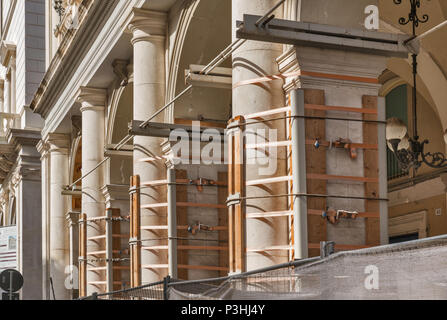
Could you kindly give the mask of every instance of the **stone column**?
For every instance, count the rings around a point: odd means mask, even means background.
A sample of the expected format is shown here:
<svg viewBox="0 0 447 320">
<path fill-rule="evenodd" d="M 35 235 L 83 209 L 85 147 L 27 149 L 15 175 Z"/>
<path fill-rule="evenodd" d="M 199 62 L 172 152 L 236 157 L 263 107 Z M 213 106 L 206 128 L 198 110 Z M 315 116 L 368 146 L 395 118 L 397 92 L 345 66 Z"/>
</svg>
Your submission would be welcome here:
<svg viewBox="0 0 447 320">
<path fill-rule="evenodd" d="M 82 115 L 82 175 L 86 174 L 95 168 L 104 158 L 105 115 L 105 108 L 107 96 L 106 90 L 93 88 L 86 88 L 84 87 L 79 90 L 78 100 L 82 105 L 81 109 Z M 104 184 L 104 166 L 100 166 L 86 177 L 82 180 L 82 213 L 86 214 L 87 218 L 91 218 L 105 216 L 105 204 L 103 195 L 101 189 Z M 87 225 L 87 238 L 103 235 L 105 234 L 104 226 L 104 222 L 89 222 Z M 87 241 L 87 252 L 91 252 L 105 250 L 104 241 Z M 104 281 L 105 277 L 104 272 L 87 272 L 87 282 L 98 281 Z M 87 294 L 90 295 L 94 292 L 99 292 L 104 290 L 104 286 L 87 284 Z M 92 267 L 106 266 L 104 262 L 89 262 L 88 265 Z M 104 256 L 89 256 L 89 259 L 104 258 Z"/>
<path fill-rule="evenodd" d="M 4 87 L 4 109 L 3 109 L 5 113 L 10 113 L 11 111 L 10 99 L 11 87 L 10 74 L 7 74 L 5 78 Z"/>
<path fill-rule="evenodd" d="M 279 73 L 276 58 L 282 54 L 282 45 L 264 42 L 248 41 L 233 54 L 233 84 L 245 80 L 257 78 L 261 76 Z M 252 85 L 236 87 L 233 91 L 233 117 L 268 110 L 286 105 L 282 87 L 282 81 L 272 81 L 274 82 L 263 83 L 262 86 Z M 246 220 L 246 249 L 262 249 L 268 247 L 288 244 L 287 218 L 250 219 Z M 263 15 L 276 4 L 277 0 L 232 0 L 232 12 L 233 40 L 235 40 L 235 29 L 237 20 L 243 20 L 243 14 Z M 288 251 L 281 251 L 252 252 L 246 254 L 246 269 L 250 270 L 282 263 L 288 261 Z M 270 163 L 276 161 L 277 167 L 276 173 L 265 175 L 260 170 L 260 165 L 256 164 L 246 165 L 246 180 L 253 180 L 286 175 L 285 148 L 277 148 L 277 156 L 271 156 Z M 259 199 L 246 202 L 246 213 L 262 212 L 283 211 L 287 209 L 286 199 Z M 254 196 L 265 196 L 288 193 L 286 183 L 278 183 L 261 186 L 248 187 L 246 191 L 247 197 Z M 283 122 L 277 121 L 267 125 L 261 124 L 248 127 L 252 130 L 264 129 L 268 140 L 269 134 L 269 129 L 277 129 L 277 140 L 283 140 L 285 135 Z M 254 162 L 262 153 L 247 151 L 247 161 Z M 282 19 L 283 8 L 281 7 L 274 13 L 276 18 Z M 259 134 L 257 142 L 261 144 L 263 134 Z M 257 139 L 252 134 L 248 139 Z"/>
<path fill-rule="evenodd" d="M 41 244 L 42 240 L 41 235 L 41 183 L 40 160 L 39 154 L 36 149 L 34 141 L 30 142 L 26 137 L 21 137 L 23 138 L 18 147 L 17 167 L 12 174 L 11 181 L 10 190 L 14 190 L 16 201 L 16 220 L 18 232 L 17 247 L 18 265 L 18 269 L 22 274 L 25 280 L 24 285 L 21 291 L 21 298 L 24 300 L 42 300 L 42 249 Z M 20 138 L 14 141 L 18 142 Z"/>
<path fill-rule="evenodd" d="M 165 102 L 165 51 L 166 13 L 135 9 L 129 27 L 133 35 L 132 42 L 134 50 L 134 119 L 144 121 L 154 114 Z M 149 137 L 134 137 L 134 144 L 135 148 L 134 155 L 134 174 L 140 176 L 142 182 L 165 179 L 166 175 L 166 166 L 161 162 L 144 163 L 140 159 L 162 154 L 160 145 L 162 139 Z M 160 265 L 167 265 L 167 250 L 161 250 L 156 252 L 143 250 L 141 254 L 141 260 L 142 266 L 153 265 L 159 265 L 158 268 L 142 268 L 142 282 L 147 283 L 160 280 L 167 275 L 168 268 Z M 141 209 L 141 226 L 166 225 L 166 207 L 155 210 Z M 145 189 L 141 196 L 141 205 L 166 202 L 166 187 L 161 187 Z M 143 231 L 141 233 L 141 239 L 149 239 L 166 238 L 166 231 Z M 166 244 L 166 241 L 151 241 L 143 243 L 143 245 L 151 245 Z M 152 121 L 163 122 L 163 113 Z"/>
<path fill-rule="evenodd" d="M 10 84 L 10 105 L 11 113 L 15 114 L 17 113 L 16 98 L 16 61 L 15 57 L 11 57 L 10 64 L 10 79 L 11 83 Z"/>
<path fill-rule="evenodd" d="M 69 255 L 68 226 L 66 222 L 66 215 L 68 211 L 68 198 L 61 194 L 64 187 L 68 185 L 69 179 L 69 150 L 70 140 L 69 136 L 62 134 L 50 134 L 46 139 L 49 148 L 50 164 L 49 172 L 50 176 L 49 190 L 50 188 L 49 219 L 50 228 L 49 251 L 50 257 L 49 261 L 50 275 L 52 279 L 55 297 L 58 300 L 67 300 L 71 298 L 69 289 L 65 285 L 65 280 L 67 276 L 64 271 L 69 264 Z M 52 291 L 50 296 L 52 299 Z"/>
<path fill-rule="evenodd" d="M 50 292 L 50 254 L 49 250 L 50 248 L 49 244 L 50 234 L 49 236 L 50 228 L 50 195 L 50 167 L 49 146 L 43 139 L 37 144 L 37 149 L 41 156 L 41 160 L 42 200 L 42 220 L 41 222 L 42 228 L 42 296 L 43 300 L 47 300 L 51 299 Z"/>
</svg>

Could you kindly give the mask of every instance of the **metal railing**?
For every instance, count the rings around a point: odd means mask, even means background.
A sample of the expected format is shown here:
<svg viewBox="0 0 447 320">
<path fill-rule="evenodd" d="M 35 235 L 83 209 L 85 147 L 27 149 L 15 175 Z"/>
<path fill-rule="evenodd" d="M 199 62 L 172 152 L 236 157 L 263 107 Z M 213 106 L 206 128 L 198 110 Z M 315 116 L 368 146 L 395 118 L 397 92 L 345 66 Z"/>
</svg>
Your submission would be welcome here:
<svg viewBox="0 0 447 320">
<path fill-rule="evenodd" d="M 163 280 L 134 288 L 130 288 L 106 293 L 94 293 L 87 297 L 80 298 L 79 300 L 170 300 L 175 299 L 175 293 L 171 296 L 172 291 L 181 292 L 186 295 L 202 295 L 205 291 L 209 293 L 227 283 L 231 283 L 232 287 L 244 287 L 251 284 L 268 283 L 275 283 L 275 285 L 280 287 L 283 282 L 287 287 L 289 270 L 304 265 L 319 261 L 321 257 L 312 258 L 294 261 L 269 267 L 224 277 L 196 280 L 180 280 L 167 277 Z M 260 291 L 264 290 L 262 286 L 258 286 Z M 211 299 L 213 294 L 210 294 Z"/>
</svg>

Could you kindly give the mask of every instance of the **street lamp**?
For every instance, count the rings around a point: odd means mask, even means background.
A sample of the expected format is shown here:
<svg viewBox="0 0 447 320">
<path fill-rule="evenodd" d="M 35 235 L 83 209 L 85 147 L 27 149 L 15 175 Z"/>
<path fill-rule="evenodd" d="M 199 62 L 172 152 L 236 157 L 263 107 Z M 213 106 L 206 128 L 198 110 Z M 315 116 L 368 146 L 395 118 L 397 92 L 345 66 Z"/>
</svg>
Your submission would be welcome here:
<svg viewBox="0 0 447 320">
<path fill-rule="evenodd" d="M 414 85 L 413 88 L 413 137 L 409 138 L 408 130 L 405 124 L 402 120 L 396 118 L 392 118 L 387 121 L 386 136 L 388 147 L 393 152 L 397 159 L 399 166 L 403 171 L 408 172 L 411 167 L 416 170 L 424 163 L 430 167 L 435 168 L 447 168 L 447 160 L 442 152 L 431 153 L 431 152 L 424 153 L 424 146 L 430 142 L 428 140 L 424 140 L 420 143 L 417 128 L 417 54 L 412 54 L 413 78 Z M 410 0 L 411 10 L 407 19 L 403 17 L 398 20 L 401 25 L 405 25 L 412 22 L 413 37 L 412 39 L 416 37 L 416 29 L 420 23 L 426 23 L 430 17 L 425 14 L 420 19 L 416 10 L 421 6 L 421 0 Z M 394 0 L 395 4 L 400 5 L 403 0 Z M 447 130 L 444 134 L 444 138 L 447 144 Z"/>
<path fill-rule="evenodd" d="M 53 7 L 58 14 L 61 22 L 62 20 L 62 16 L 64 15 L 65 11 L 65 9 L 63 5 L 63 1 L 61 0 L 54 0 L 53 5 Z"/>
</svg>

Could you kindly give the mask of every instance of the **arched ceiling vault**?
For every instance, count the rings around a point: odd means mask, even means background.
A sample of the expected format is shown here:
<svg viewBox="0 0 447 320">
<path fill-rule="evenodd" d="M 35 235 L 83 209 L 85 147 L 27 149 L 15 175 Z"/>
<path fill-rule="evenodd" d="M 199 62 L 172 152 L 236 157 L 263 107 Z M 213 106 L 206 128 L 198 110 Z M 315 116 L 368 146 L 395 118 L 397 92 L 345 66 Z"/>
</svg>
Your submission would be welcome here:
<svg viewBox="0 0 447 320">
<path fill-rule="evenodd" d="M 446 43 L 447 35 L 447 25 L 420 39 L 421 50 L 418 61 L 419 66 L 418 71 L 419 75 L 418 80 L 418 90 L 423 97 L 434 107 L 436 112 L 440 119 L 443 129 L 447 129 L 447 47 Z M 382 31 L 393 32 L 402 32 L 408 34 L 412 34 L 411 24 L 403 26 L 398 23 L 400 17 L 407 17 L 410 10 L 409 0 L 403 0 L 401 5 L 395 5 L 392 0 L 379 0 L 379 5 L 380 15 L 382 22 Z M 421 0 L 421 7 L 418 12 L 421 18 L 426 13 L 429 17 L 429 21 L 418 28 L 417 34 L 421 34 L 433 28 L 446 20 L 447 16 L 447 0 Z M 390 59 L 388 66 L 390 70 L 410 84 L 412 84 L 411 65 L 411 60 Z"/>
</svg>

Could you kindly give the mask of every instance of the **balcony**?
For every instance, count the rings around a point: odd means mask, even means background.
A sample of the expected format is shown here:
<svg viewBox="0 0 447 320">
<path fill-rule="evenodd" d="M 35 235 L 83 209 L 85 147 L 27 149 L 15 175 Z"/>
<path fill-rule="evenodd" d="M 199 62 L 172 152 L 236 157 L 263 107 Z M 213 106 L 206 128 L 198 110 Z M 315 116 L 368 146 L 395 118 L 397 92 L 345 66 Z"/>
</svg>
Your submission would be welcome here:
<svg viewBox="0 0 447 320">
<path fill-rule="evenodd" d="M 18 128 L 20 116 L 19 114 L 15 114 L 9 113 L 0 112 L 0 138 L 5 138 L 7 133 L 9 129 L 14 128 Z"/>
</svg>

